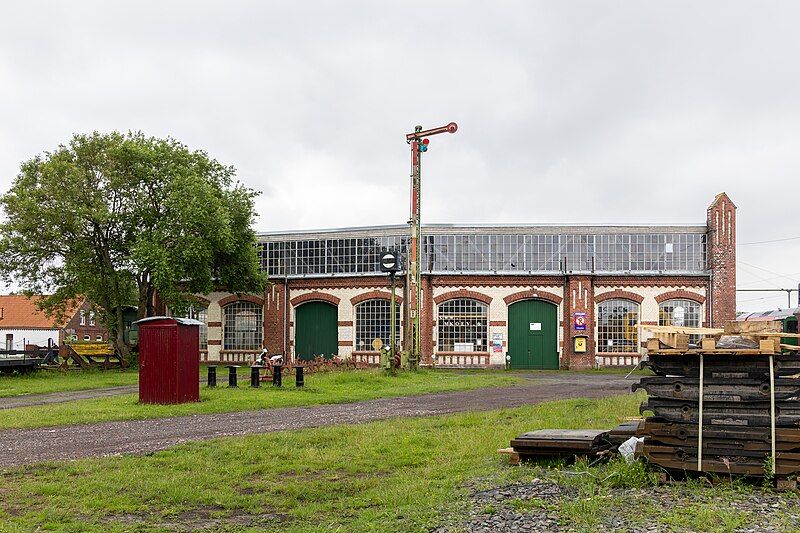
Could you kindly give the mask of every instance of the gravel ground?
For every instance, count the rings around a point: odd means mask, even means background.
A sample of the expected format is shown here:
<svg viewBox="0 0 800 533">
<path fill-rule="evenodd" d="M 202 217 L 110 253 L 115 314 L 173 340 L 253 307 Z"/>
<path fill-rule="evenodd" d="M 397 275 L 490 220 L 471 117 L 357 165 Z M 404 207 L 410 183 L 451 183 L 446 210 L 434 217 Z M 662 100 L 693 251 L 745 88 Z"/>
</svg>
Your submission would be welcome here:
<svg viewBox="0 0 800 533">
<path fill-rule="evenodd" d="M 521 406 L 568 398 L 583 397 L 593 398 L 629 392 L 631 382 L 618 374 L 586 374 L 565 372 L 554 374 L 532 374 L 533 381 L 515 386 L 382 399 L 353 403 L 176 417 L 137 421 L 126 421 L 33 429 L 0 431 L 0 469 L 43 461 L 66 460 L 124 454 L 140 454 L 164 449 L 185 442 L 228 436 L 253 434 L 339 424 L 362 423 L 384 419 L 414 416 L 430 416 L 469 411 L 480 411 Z"/>
<path fill-rule="evenodd" d="M 797 497 L 790 493 L 765 492 L 756 487 L 720 497 L 713 489 L 691 490 L 679 483 L 641 489 L 617 489 L 614 493 L 616 501 L 611 500 L 605 506 L 601 522 L 593 527 L 570 525 L 569 520 L 560 517 L 558 510 L 562 503 L 579 499 L 576 488 L 562 486 L 545 477 L 501 487 L 473 492 L 468 519 L 460 524 L 441 528 L 439 532 L 458 530 L 478 533 L 505 531 L 561 532 L 566 531 L 624 531 L 628 532 L 683 531 L 683 527 L 661 523 L 659 517 L 669 513 L 679 512 L 694 504 L 710 505 L 717 500 L 717 505 L 749 515 L 748 524 L 734 530 L 741 532 L 771 532 L 788 530 L 797 531 L 800 526 L 800 509 Z M 648 514 L 634 508 L 633 502 L 649 502 L 657 511 Z M 703 530 L 717 530 L 720 524 L 709 523 Z"/>
</svg>

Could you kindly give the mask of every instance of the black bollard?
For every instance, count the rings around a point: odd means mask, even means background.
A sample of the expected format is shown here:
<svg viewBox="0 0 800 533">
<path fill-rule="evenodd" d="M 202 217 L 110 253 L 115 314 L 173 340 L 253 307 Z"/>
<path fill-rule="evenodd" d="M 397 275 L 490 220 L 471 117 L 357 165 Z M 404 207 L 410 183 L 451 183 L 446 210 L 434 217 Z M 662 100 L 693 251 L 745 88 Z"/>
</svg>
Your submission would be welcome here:
<svg viewBox="0 0 800 533">
<path fill-rule="evenodd" d="M 229 387 L 238 387 L 237 377 L 237 369 L 240 367 L 237 365 L 228 365 L 227 368 L 229 369 L 228 384 Z"/>
<path fill-rule="evenodd" d="M 252 388 L 256 388 L 260 387 L 260 369 L 264 367 L 260 365 L 251 366 L 250 384 Z"/>
<path fill-rule="evenodd" d="M 217 367 L 214 365 L 207 365 L 207 387 L 216 387 L 216 382 L 217 372 L 216 374 Z"/>
<path fill-rule="evenodd" d="M 301 365 L 294 366 L 296 379 L 296 388 L 300 388 L 304 387 L 304 367 Z"/>
<path fill-rule="evenodd" d="M 273 386 L 278 387 L 282 387 L 282 365 L 272 365 L 273 375 Z"/>
</svg>

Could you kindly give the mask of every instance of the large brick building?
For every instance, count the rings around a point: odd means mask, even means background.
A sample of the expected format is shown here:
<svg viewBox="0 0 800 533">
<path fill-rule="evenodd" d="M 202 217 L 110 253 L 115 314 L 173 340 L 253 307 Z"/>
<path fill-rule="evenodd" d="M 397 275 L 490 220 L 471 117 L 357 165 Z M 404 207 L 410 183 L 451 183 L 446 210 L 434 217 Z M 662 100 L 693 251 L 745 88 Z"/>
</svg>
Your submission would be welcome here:
<svg viewBox="0 0 800 533">
<path fill-rule="evenodd" d="M 736 207 L 723 192 L 709 206 L 704 224 L 671 226 L 424 225 L 421 324 L 423 363 L 441 366 L 495 366 L 505 364 L 508 354 L 512 368 L 581 368 L 637 363 L 646 337 L 640 325 L 673 324 L 710 327 L 735 318 L 735 291 Z M 208 324 L 201 334 L 203 358 L 210 361 L 249 361 L 264 345 L 273 353 L 285 352 L 292 358 L 338 355 L 377 364 L 378 354 L 371 346 L 376 337 L 388 344 L 389 318 L 388 277 L 379 272 L 378 255 L 387 249 L 405 252 L 409 233 L 407 225 L 260 234 L 262 264 L 272 280 L 265 294 L 241 296 L 217 291 L 202 298 L 193 315 Z M 407 299 L 401 282 L 396 290 L 402 331 L 407 327 Z"/>
</svg>

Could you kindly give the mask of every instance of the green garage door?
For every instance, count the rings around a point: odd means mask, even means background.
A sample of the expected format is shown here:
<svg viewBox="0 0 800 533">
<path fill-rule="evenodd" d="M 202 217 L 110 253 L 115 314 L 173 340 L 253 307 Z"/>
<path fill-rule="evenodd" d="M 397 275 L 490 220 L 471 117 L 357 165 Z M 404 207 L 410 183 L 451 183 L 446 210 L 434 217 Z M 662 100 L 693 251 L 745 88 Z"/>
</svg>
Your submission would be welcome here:
<svg viewBox="0 0 800 533">
<path fill-rule="evenodd" d="M 334 305 L 324 302 L 313 301 L 300 305 L 295 312 L 295 356 L 302 360 L 310 360 L 317 356 L 323 356 L 328 359 L 338 354 L 338 342 L 337 309 Z"/>
<path fill-rule="evenodd" d="M 509 306 L 508 337 L 509 341 L 508 352 L 511 356 L 510 363 L 512 368 L 525 369 L 558 369 L 559 365 L 557 349 L 557 306 L 548 302 L 539 300 L 523 300 Z"/>
</svg>

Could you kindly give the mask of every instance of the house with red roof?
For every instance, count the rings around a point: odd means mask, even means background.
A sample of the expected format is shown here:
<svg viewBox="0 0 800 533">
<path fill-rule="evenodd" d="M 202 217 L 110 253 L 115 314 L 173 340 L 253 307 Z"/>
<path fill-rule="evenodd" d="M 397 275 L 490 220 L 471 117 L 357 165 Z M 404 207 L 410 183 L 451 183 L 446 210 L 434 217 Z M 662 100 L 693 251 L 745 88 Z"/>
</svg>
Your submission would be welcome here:
<svg viewBox="0 0 800 533">
<path fill-rule="evenodd" d="M 22 350 L 31 345 L 43 347 L 53 344 L 60 346 L 69 341 L 108 341 L 108 332 L 100 323 L 91 303 L 85 300 L 77 302 L 75 306 L 67 312 L 67 317 L 60 321 L 38 309 L 36 304 L 39 297 L 35 296 L 31 298 L 20 295 L 0 295 L 0 348 L 7 350 Z"/>
</svg>

